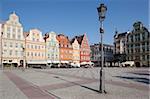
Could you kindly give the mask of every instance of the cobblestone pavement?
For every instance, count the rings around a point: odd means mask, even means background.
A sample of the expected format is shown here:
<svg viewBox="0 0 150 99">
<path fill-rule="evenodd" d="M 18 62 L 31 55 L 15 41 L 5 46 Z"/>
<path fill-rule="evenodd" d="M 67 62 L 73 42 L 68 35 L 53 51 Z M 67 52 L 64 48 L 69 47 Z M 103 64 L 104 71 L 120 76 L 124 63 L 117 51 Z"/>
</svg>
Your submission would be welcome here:
<svg viewBox="0 0 150 99">
<path fill-rule="evenodd" d="M 99 72 L 100 68 L 69 68 L 65 69 L 27 69 L 24 71 L 18 69 L 4 70 L 0 70 L 0 97 L 2 97 L 2 99 L 149 99 L 149 90 L 150 78 L 149 68 L 105 68 L 105 86 L 107 93 L 108 94 L 101 94 L 98 92 L 99 86 Z"/>
</svg>

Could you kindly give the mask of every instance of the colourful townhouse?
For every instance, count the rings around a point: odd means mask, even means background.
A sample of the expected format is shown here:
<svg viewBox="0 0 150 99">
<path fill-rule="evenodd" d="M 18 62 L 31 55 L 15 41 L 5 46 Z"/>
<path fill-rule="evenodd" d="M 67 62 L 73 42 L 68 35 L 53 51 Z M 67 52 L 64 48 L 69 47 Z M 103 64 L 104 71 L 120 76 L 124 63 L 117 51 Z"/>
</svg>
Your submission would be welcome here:
<svg viewBox="0 0 150 99">
<path fill-rule="evenodd" d="M 90 47 L 88 43 L 88 39 L 86 35 L 86 32 L 85 34 L 80 36 L 76 36 L 76 38 L 78 42 L 80 45 L 80 62 L 81 64 L 87 62 L 91 62 L 90 58 L 90 54 L 91 50 L 90 52 Z"/>
<path fill-rule="evenodd" d="M 25 47 L 26 59 L 27 63 L 31 65 L 40 64 L 46 64 L 45 59 L 46 61 L 45 53 L 46 49 L 45 51 L 45 42 L 43 38 L 42 33 L 39 29 L 30 29 L 30 31 L 28 33 L 27 38 L 26 36 L 25 41 L 26 49 Z"/>
<path fill-rule="evenodd" d="M 57 36 L 55 32 L 49 32 L 48 35 L 49 35 L 46 41 L 46 47 L 47 61 L 49 65 L 55 64 L 56 62 L 56 64 L 59 63 L 59 43 L 56 37 Z"/>
<path fill-rule="evenodd" d="M 67 63 L 65 64 L 72 63 L 72 46 L 68 37 L 62 34 L 58 34 L 60 35 L 57 35 L 57 39 L 59 42 L 59 48 L 60 62 L 63 63 Z"/>
<path fill-rule="evenodd" d="M 9 19 L 1 24 L 1 42 L 2 46 L 1 44 L 2 61 L 3 65 L 6 66 L 10 65 L 13 66 L 17 66 L 21 64 L 23 64 L 24 59 L 23 56 L 24 52 L 23 54 L 24 39 L 23 32 L 23 27 L 21 23 L 20 22 L 19 16 L 14 12 L 9 15 Z"/>
</svg>

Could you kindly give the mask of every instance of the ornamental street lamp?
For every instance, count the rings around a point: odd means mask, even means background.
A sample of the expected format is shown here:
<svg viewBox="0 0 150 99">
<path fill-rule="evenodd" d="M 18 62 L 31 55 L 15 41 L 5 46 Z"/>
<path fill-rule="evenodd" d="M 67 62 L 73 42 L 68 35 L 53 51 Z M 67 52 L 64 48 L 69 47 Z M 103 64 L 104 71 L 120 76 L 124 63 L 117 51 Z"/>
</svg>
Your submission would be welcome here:
<svg viewBox="0 0 150 99">
<path fill-rule="evenodd" d="M 45 60 L 47 64 L 47 43 L 46 45 L 47 41 L 48 37 L 49 39 L 49 34 L 47 32 L 44 37 L 45 45 Z"/>
<path fill-rule="evenodd" d="M 101 64 L 100 75 L 100 79 L 99 92 L 102 93 L 106 93 L 105 88 L 105 80 L 104 82 L 105 78 L 104 79 L 105 75 L 104 76 L 105 73 L 103 68 L 104 62 L 103 46 L 103 35 L 104 31 L 103 26 L 103 22 L 105 18 L 105 13 L 106 15 L 107 8 L 104 4 L 100 4 L 100 5 L 97 9 L 99 17 L 100 24 L 100 28 L 101 40 Z"/>
</svg>

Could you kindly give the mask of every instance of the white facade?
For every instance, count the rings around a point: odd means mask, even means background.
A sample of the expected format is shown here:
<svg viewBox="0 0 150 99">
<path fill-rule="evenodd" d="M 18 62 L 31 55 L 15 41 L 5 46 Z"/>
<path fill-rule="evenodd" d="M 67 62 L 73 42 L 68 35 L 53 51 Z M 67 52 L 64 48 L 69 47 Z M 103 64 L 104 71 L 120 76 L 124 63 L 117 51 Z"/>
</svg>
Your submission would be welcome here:
<svg viewBox="0 0 150 99">
<path fill-rule="evenodd" d="M 78 64 L 80 64 L 80 46 L 77 40 L 76 38 L 72 44 L 73 50 L 73 60 L 72 58 L 73 62 L 73 63 Z"/>
<path fill-rule="evenodd" d="M 2 29 L 3 33 L 3 37 L 2 41 L 3 47 L 3 63 L 14 63 L 19 65 L 22 60 L 23 62 L 23 49 L 22 47 L 24 46 L 24 42 L 23 29 L 22 25 L 19 21 L 19 17 L 17 16 L 15 12 L 11 13 L 13 14 L 10 14 L 9 18 L 4 24 Z"/>
</svg>

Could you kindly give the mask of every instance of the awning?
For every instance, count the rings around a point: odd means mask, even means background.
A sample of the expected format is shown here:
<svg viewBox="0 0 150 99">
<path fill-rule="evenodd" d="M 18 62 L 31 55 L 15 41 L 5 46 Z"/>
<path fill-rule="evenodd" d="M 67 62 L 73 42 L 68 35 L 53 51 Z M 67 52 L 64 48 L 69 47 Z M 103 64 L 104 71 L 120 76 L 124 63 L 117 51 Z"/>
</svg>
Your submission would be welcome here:
<svg viewBox="0 0 150 99">
<path fill-rule="evenodd" d="M 59 63 L 69 63 L 69 61 L 62 61 Z"/>
<path fill-rule="evenodd" d="M 16 64 L 20 63 L 16 60 L 12 60 L 11 62 L 7 61 L 3 61 L 2 63 L 10 63 L 8 64 L 14 63 L 18 63 Z"/>
<path fill-rule="evenodd" d="M 90 64 L 88 65 L 93 65 L 94 63 L 90 61 L 88 62 L 82 62 L 79 64 L 83 65 Z"/>
<path fill-rule="evenodd" d="M 82 62 L 79 64 L 83 65 L 87 64 L 87 62 Z"/>
<path fill-rule="evenodd" d="M 71 63 L 71 65 L 76 67 L 80 67 L 80 63 Z"/>
<path fill-rule="evenodd" d="M 41 60 L 30 60 L 32 61 L 27 61 L 28 64 L 47 64 L 47 63 L 44 59 L 43 61 Z"/>
<path fill-rule="evenodd" d="M 52 61 L 51 60 L 47 60 L 47 63 L 52 63 Z"/>
<path fill-rule="evenodd" d="M 91 62 L 87 62 L 87 64 L 93 65 L 95 63 Z"/>
<path fill-rule="evenodd" d="M 52 63 L 60 63 L 60 61 L 52 61 Z"/>
<path fill-rule="evenodd" d="M 57 61 L 48 60 L 47 63 L 59 63 L 61 62 Z"/>
</svg>

